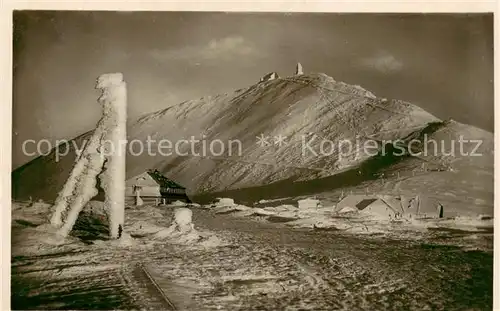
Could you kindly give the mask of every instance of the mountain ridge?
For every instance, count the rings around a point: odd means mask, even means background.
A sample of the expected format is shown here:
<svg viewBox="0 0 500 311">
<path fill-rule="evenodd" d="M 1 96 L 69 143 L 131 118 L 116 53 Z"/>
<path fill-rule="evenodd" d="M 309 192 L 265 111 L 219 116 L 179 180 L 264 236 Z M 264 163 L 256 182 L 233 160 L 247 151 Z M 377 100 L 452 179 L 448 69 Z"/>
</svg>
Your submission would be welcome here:
<svg viewBox="0 0 500 311">
<path fill-rule="evenodd" d="M 319 137 L 310 143 L 311 148 L 317 150 L 321 147 L 321 139 L 328 142 L 382 140 L 398 140 L 417 132 L 432 123 L 442 121 L 419 107 L 404 101 L 377 97 L 369 91 L 359 86 L 339 82 L 323 73 L 313 73 L 264 81 L 232 92 L 185 101 L 142 116 L 128 124 L 128 142 L 135 140 L 144 142 L 149 138 L 174 142 L 192 137 L 223 141 L 238 140 L 242 143 L 242 154 L 236 157 L 158 156 L 140 155 L 127 157 L 127 176 L 136 175 L 149 168 L 156 168 L 186 187 L 191 194 L 206 193 L 260 186 L 285 180 L 305 181 L 331 176 L 358 165 L 371 157 L 357 149 L 341 157 L 339 152 L 333 152 L 327 156 L 303 155 L 301 143 L 310 141 L 312 137 Z M 55 163 L 55 149 L 47 156 L 37 158 L 13 171 L 13 197 L 25 197 L 31 195 L 49 200 L 55 197 L 69 174 L 75 155 L 74 147 L 67 156 Z M 286 145 L 281 146 L 273 144 L 264 148 L 256 145 L 256 139 L 260 134 L 271 138 L 280 135 L 287 137 Z M 74 138 L 78 145 L 93 132 L 89 131 Z M 35 181 L 45 178 L 50 183 L 41 186 Z M 196 148 L 196 152 L 200 153 L 201 148 Z"/>
</svg>

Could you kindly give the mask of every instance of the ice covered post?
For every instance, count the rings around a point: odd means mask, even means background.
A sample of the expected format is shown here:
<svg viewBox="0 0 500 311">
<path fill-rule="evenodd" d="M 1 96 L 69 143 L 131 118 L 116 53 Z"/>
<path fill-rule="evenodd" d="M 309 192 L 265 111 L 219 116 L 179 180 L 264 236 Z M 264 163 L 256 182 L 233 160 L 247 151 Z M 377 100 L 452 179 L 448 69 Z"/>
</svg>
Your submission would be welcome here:
<svg viewBox="0 0 500 311">
<path fill-rule="evenodd" d="M 179 208 L 174 211 L 174 219 L 173 223 L 175 224 L 177 230 L 181 232 L 187 232 L 195 228 L 192 222 L 192 212 L 190 209 L 186 208 Z"/>
<path fill-rule="evenodd" d="M 82 209 L 98 192 L 96 186 L 98 174 L 101 174 L 101 185 L 105 192 L 105 206 L 110 218 L 110 237 L 118 238 L 123 229 L 124 215 L 125 175 L 126 115 L 126 105 L 127 101 L 126 86 L 121 73 L 102 74 L 98 79 L 95 87 L 103 92 L 97 101 L 102 104 L 103 114 L 92 136 L 77 160 L 69 177 L 55 202 L 55 210 L 50 222 L 56 227 L 60 227 L 59 233 L 65 237 L 71 231 Z"/>
<path fill-rule="evenodd" d="M 105 206 L 109 213 L 109 230 L 111 238 L 119 238 L 123 229 L 125 201 L 125 173 L 126 141 L 127 97 L 126 84 L 121 73 L 103 74 L 98 78 L 96 88 L 101 90 L 102 94 L 99 98 L 99 102 L 103 105 L 104 113 L 107 117 L 104 148 L 106 156 L 106 161 L 104 165 L 104 171 L 101 176 L 101 181 L 102 187 L 105 193 Z"/>
<path fill-rule="evenodd" d="M 140 190 L 137 189 L 135 192 L 136 196 L 135 201 L 135 205 L 137 206 L 141 206 L 143 205 L 143 201 L 140 195 Z"/>
</svg>

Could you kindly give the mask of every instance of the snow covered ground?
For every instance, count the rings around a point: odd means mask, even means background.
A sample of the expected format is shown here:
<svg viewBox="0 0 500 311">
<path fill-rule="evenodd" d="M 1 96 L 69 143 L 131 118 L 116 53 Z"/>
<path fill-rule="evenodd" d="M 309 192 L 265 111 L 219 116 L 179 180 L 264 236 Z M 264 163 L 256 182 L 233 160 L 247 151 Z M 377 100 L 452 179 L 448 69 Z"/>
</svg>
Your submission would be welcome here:
<svg viewBox="0 0 500 311">
<path fill-rule="evenodd" d="M 281 223 L 255 221 L 247 217 L 234 217 L 224 206 L 191 208 L 193 230 L 188 229 L 185 235 L 178 231 L 174 234 L 160 234 L 176 223 L 175 211 L 179 206 L 154 207 L 146 205 L 139 208 L 131 207 L 126 209 L 125 235 L 119 240 L 110 241 L 95 232 L 107 227 L 99 224 L 99 217 L 94 223 L 81 219 L 69 239 L 53 241 L 51 233 L 43 223 L 48 222 L 50 206 L 41 204 L 29 207 L 24 203 L 13 203 L 12 279 L 13 309 L 170 309 L 170 302 L 180 310 L 236 310 L 241 309 L 276 310 L 379 309 L 390 310 L 463 309 L 484 310 L 492 308 L 492 253 L 487 251 L 466 251 L 458 247 L 441 245 L 449 236 L 430 235 L 418 241 L 361 235 L 346 234 L 342 231 L 290 227 Z M 258 215 L 267 219 L 281 212 L 286 213 L 294 207 L 283 205 L 279 207 L 257 209 Z M 246 213 L 253 209 L 236 205 L 231 208 L 237 213 Z M 483 241 L 482 233 L 477 232 L 469 236 L 471 241 Z M 308 215 L 319 215 L 308 210 Z M 299 219 L 313 219 L 317 216 Z M 297 223 L 301 227 L 306 223 Z"/>
<path fill-rule="evenodd" d="M 297 201 L 297 205 L 289 204 L 265 207 L 266 202 L 257 202 L 258 207 L 250 207 L 243 205 L 233 204 L 229 206 L 219 203 L 203 206 L 205 208 L 216 214 L 229 214 L 235 217 L 245 217 L 255 220 L 282 224 L 296 228 L 307 228 L 319 230 L 330 230 L 350 234 L 404 239 L 423 240 L 434 237 L 438 233 L 442 234 L 454 232 L 456 236 L 459 232 L 459 239 L 450 239 L 447 243 L 463 246 L 470 249 L 489 247 L 487 241 L 492 237 L 494 220 L 490 215 L 467 216 L 459 216 L 443 218 L 418 218 L 382 219 L 354 211 L 349 212 L 337 211 L 334 205 L 321 206 L 321 201 L 316 199 L 302 199 Z M 272 200 L 278 202 L 282 200 Z M 220 199 L 224 201 L 229 199 Z M 485 237 L 483 239 L 477 237 Z"/>
</svg>

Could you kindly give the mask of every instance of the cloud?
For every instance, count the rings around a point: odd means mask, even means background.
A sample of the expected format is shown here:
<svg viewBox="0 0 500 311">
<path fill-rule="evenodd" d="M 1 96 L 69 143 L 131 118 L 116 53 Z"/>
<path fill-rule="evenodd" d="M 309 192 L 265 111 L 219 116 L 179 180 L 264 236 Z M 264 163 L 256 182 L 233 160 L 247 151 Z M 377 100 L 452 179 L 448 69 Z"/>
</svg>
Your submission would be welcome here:
<svg viewBox="0 0 500 311">
<path fill-rule="evenodd" d="M 359 63 L 361 66 L 370 68 L 379 71 L 383 73 L 394 73 L 399 71 L 403 69 L 403 64 L 400 60 L 396 59 L 393 55 L 385 51 L 383 51 L 373 56 L 361 59 Z"/>
<path fill-rule="evenodd" d="M 208 43 L 202 45 L 188 46 L 175 49 L 161 50 L 155 49 L 149 54 L 154 58 L 160 61 L 173 60 L 189 60 L 196 61 L 220 59 L 228 60 L 247 56 L 255 56 L 259 54 L 259 51 L 249 42 L 240 36 L 232 36 L 223 38 L 210 40 Z"/>
</svg>

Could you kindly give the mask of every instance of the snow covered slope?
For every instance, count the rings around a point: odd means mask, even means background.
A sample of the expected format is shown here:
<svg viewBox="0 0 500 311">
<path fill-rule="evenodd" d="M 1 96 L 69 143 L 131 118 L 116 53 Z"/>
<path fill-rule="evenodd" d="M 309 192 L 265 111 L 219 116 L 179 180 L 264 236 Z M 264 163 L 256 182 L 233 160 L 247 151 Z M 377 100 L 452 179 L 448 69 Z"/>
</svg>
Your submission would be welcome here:
<svg viewBox="0 0 500 311">
<path fill-rule="evenodd" d="M 136 121 L 128 124 L 128 139 L 146 142 L 149 136 L 155 140 L 166 139 L 174 144 L 180 140 L 193 137 L 209 142 L 219 139 L 226 144 L 226 152 L 220 156 L 209 153 L 199 156 L 193 155 L 202 153 L 201 143 L 193 151 L 189 145 L 183 145 L 182 150 L 188 155 L 152 156 L 144 152 L 140 155 L 128 155 L 127 160 L 127 176 L 134 176 L 150 168 L 157 168 L 169 177 L 183 185 L 193 194 L 220 192 L 236 189 L 258 187 L 278 182 L 304 182 L 327 178 L 340 173 L 339 178 L 345 178 L 345 172 L 356 169 L 372 156 L 363 149 L 354 147 L 348 154 L 346 146 L 342 150 L 343 154 L 339 156 L 339 141 L 345 140 L 362 145 L 368 140 L 388 140 L 407 139 L 426 131 L 433 135 L 456 135 L 460 132 L 472 131 L 474 135 L 485 136 L 492 148 L 492 133 L 479 132 L 468 126 L 455 123 L 445 123 L 418 107 L 404 101 L 380 98 L 360 87 L 339 82 L 324 74 L 319 73 L 277 79 L 256 84 L 229 94 L 224 94 L 188 101 L 142 117 Z M 76 153 L 72 149 L 70 154 L 56 162 L 55 152 L 43 157 L 39 157 L 13 172 L 13 196 L 18 199 L 30 197 L 53 200 L 69 174 Z M 241 155 L 233 143 L 233 155 L 228 155 L 229 140 L 241 141 Z M 269 145 L 263 147 L 255 143 L 261 134 L 268 138 Z M 273 138 L 280 135 L 287 138 L 283 144 L 274 144 Z M 82 141 L 89 138 L 92 133 L 87 133 L 75 139 L 80 147 Z M 476 165 L 469 159 L 461 164 L 463 168 Z M 391 166 L 395 163 L 382 161 L 380 165 Z M 413 158 L 404 158 L 402 162 L 412 163 Z M 440 164 L 441 159 L 428 159 Z M 491 164 L 486 159 L 486 172 Z M 320 190 L 327 190 L 328 185 L 322 185 Z M 133 151 L 138 152 L 139 148 L 135 143 Z M 335 182 L 331 182 L 331 188 L 339 185 Z M 322 139 L 334 144 L 329 143 L 321 145 Z M 159 150 L 153 144 L 152 151 Z"/>
</svg>

